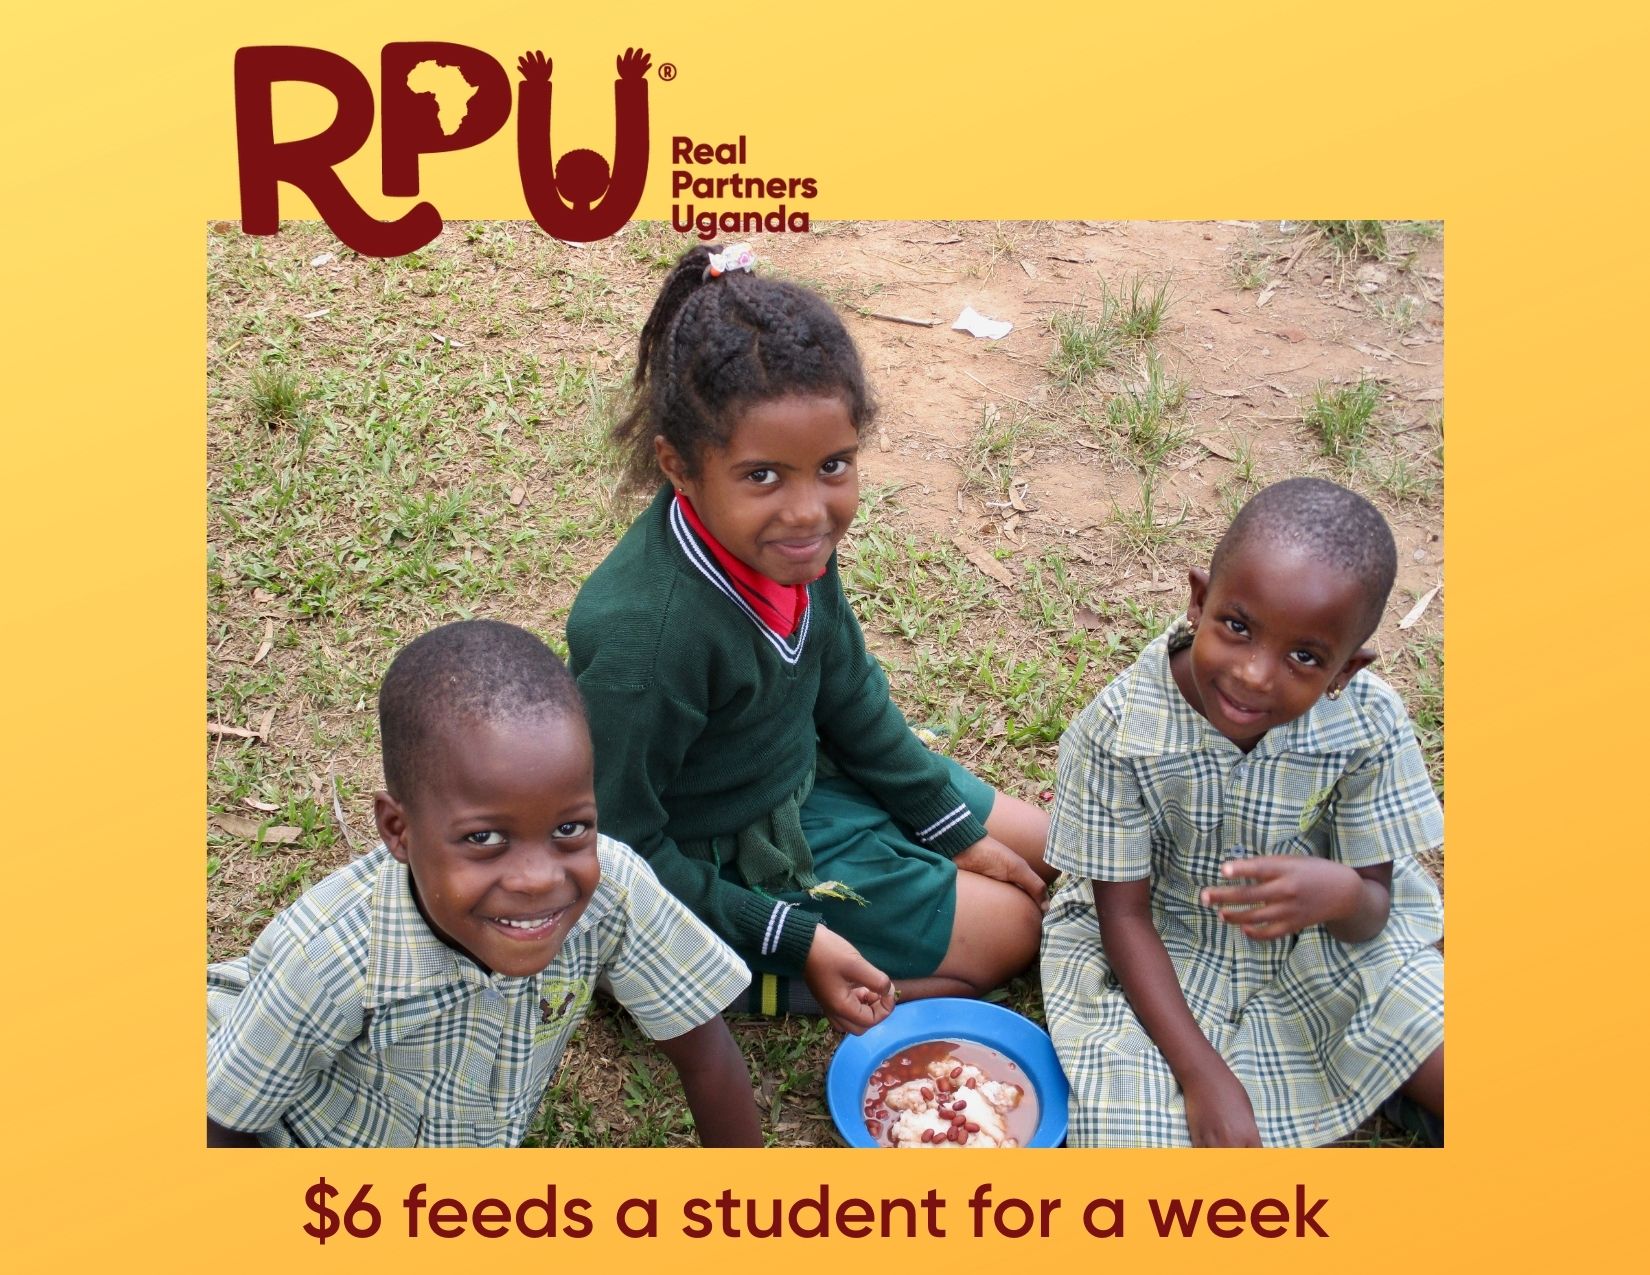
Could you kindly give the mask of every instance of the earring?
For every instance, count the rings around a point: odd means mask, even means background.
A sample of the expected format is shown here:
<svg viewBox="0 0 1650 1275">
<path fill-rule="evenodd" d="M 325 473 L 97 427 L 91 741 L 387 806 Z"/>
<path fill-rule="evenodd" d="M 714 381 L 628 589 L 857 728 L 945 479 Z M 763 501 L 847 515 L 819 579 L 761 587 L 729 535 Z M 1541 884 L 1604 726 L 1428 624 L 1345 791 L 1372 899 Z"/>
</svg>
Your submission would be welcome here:
<svg viewBox="0 0 1650 1275">
<path fill-rule="evenodd" d="M 1332 686 L 1326 693 L 1327 698 L 1332 701 L 1336 701 L 1340 698 L 1345 686 Z"/>
<path fill-rule="evenodd" d="M 1186 622 L 1186 630 L 1189 636 L 1195 636 L 1198 630 L 1198 621 L 1189 619 Z"/>
</svg>

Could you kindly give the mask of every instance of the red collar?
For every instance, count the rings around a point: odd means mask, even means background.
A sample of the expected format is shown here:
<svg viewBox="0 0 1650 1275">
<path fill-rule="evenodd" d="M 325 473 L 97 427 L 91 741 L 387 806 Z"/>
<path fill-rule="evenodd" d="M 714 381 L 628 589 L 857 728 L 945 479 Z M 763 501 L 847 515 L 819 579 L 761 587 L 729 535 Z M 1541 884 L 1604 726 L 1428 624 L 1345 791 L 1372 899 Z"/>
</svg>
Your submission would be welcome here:
<svg viewBox="0 0 1650 1275">
<path fill-rule="evenodd" d="M 808 595 L 806 585 L 784 585 L 756 571 L 728 551 L 704 526 L 684 493 L 676 491 L 675 500 L 691 528 L 709 550 L 742 597 L 765 626 L 781 637 L 790 637 L 808 608 Z"/>
</svg>

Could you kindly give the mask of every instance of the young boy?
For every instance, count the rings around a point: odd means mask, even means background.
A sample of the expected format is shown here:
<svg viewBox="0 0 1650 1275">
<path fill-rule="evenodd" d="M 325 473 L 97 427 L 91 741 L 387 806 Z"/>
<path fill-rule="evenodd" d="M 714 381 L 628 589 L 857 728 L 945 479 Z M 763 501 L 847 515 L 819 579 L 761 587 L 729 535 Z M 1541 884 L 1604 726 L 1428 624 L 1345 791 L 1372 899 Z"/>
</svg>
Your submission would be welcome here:
<svg viewBox="0 0 1650 1275">
<path fill-rule="evenodd" d="M 750 981 L 746 965 L 668 892 L 630 849 L 597 833 L 591 744 L 579 695 L 565 667 L 540 640 L 517 627 L 492 621 L 467 621 L 439 627 L 410 643 L 394 660 L 381 688 L 379 709 L 386 788 L 374 801 L 381 846 L 329 876 L 270 922 L 244 958 L 208 967 L 207 1111 L 209 1144 L 304 1146 L 518 1146 L 599 980 L 676 1065 L 703 1145 L 762 1145 L 747 1069 L 720 1015 Z"/>
</svg>

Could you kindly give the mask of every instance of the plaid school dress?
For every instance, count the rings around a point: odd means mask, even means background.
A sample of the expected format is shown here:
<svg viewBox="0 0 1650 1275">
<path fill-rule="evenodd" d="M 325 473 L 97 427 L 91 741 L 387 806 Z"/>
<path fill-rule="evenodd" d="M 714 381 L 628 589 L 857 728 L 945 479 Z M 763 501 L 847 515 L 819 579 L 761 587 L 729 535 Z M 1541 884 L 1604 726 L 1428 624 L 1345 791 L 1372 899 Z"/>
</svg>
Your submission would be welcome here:
<svg viewBox="0 0 1650 1275">
<path fill-rule="evenodd" d="M 1153 918 L 1196 1022 L 1246 1088 L 1264 1145 L 1317 1145 L 1339 1139 L 1369 1117 L 1443 1042 L 1442 907 L 1438 891 L 1413 855 L 1442 845 L 1442 816 L 1401 699 L 1383 680 L 1365 671 L 1352 679 L 1340 701 L 1321 700 L 1303 717 L 1268 732 L 1248 755 L 1218 733 L 1181 696 L 1169 668 L 1171 641 L 1189 640 L 1183 621 L 1161 637 L 1074 720 L 1060 742 L 1057 788 L 1047 861 L 1069 873 L 1045 920 L 1041 973 L 1050 1032 L 1071 1085 L 1069 1146 L 1190 1146 L 1183 1095 L 1163 1056 L 1135 1016 L 1103 953 L 1090 882 L 1150 879 Z M 1253 941 L 1198 901 L 1200 889 L 1222 883 L 1218 868 L 1230 857 L 1312 853 L 1357 867 L 1393 862 L 1391 912 L 1380 935 L 1357 945 L 1335 940 L 1320 925 L 1280 940 Z"/>
</svg>

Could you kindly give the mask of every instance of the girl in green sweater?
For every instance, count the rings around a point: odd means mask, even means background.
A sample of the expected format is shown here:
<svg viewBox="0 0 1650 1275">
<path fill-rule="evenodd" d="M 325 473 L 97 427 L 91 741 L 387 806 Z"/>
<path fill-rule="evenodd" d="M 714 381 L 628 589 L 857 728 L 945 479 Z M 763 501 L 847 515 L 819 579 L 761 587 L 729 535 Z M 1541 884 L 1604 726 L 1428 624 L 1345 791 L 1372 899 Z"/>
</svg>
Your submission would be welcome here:
<svg viewBox="0 0 1650 1275">
<path fill-rule="evenodd" d="M 909 729 L 843 595 L 834 550 L 858 510 L 858 444 L 875 411 L 854 344 L 828 304 L 804 288 L 754 275 L 749 249 L 695 247 L 672 270 L 642 331 L 633 405 L 615 430 L 633 484 L 667 484 L 580 590 L 567 623 L 571 665 L 590 712 L 603 831 L 645 855 L 661 879 L 756 969 L 800 979 L 836 1027 L 855 1033 L 879 1022 L 901 998 L 982 994 L 1027 967 L 1037 953 L 1047 868 L 1041 856 L 1049 822 L 1042 811 L 995 791 L 951 760 L 928 751 Z"/>
</svg>

